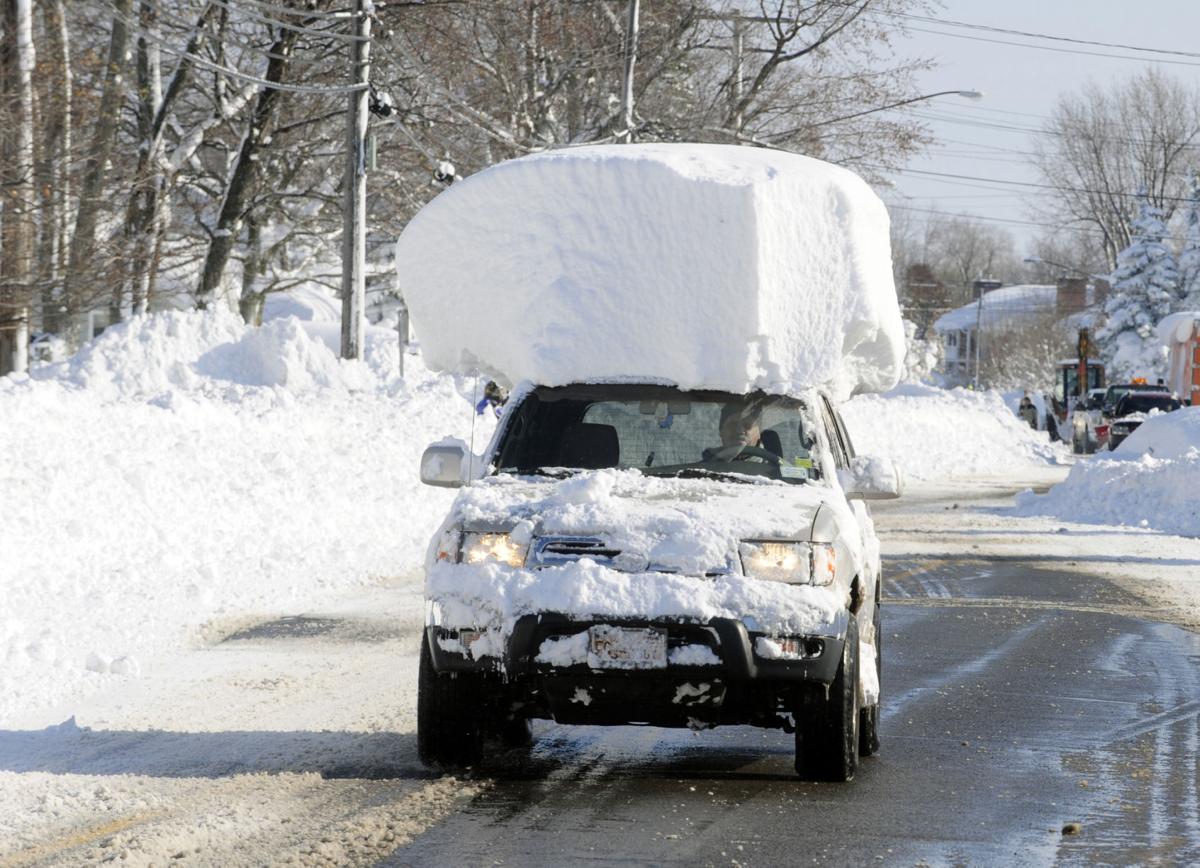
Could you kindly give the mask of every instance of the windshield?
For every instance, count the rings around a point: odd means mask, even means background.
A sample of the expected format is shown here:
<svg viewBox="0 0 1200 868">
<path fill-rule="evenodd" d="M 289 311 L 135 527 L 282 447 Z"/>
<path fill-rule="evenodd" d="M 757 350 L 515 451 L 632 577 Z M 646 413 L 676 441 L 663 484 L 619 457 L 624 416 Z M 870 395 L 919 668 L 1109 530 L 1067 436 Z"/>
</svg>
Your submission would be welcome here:
<svg viewBox="0 0 1200 868">
<path fill-rule="evenodd" d="M 664 386 L 605 384 L 536 389 L 517 406 L 497 450 L 497 473 L 565 475 L 578 470 L 605 468 L 635 469 L 647 475 L 730 478 L 760 476 L 796 483 L 819 477 L 815 453 L 815 423 L 807 407 L 798 399 L 762 394 L 741 395 L 712 391 L 684 391 Z"/>
<path fill-rule="evenodd" d="M 1117 405 L 1117 415 L 1126 415 L 1134 413 L 1147 413 L 1153 410 L 1172 411 L 1179 408 L 1181 404 L 1178 400 L 1168 395 L 1139 394 L 1135 392 L 1129 392 L 1123 396 Z"/>
</svg>

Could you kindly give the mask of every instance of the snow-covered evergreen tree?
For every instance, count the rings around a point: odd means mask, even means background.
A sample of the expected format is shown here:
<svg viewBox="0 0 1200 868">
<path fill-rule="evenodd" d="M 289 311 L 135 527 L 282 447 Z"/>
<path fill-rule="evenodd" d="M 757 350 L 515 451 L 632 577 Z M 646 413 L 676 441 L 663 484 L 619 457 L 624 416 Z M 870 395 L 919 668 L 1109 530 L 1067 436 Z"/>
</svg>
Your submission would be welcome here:
<svg viewBox="0 0 1200 868">
<path fill-rule="evenodd" d="M 1180 285 L 1178 294 L 1179 300 L 1176 310 L 1200 311 L 1200 175 L 1193 173 L 1191 181 L 1191 191 L 1185 214 L 1184 237 L 1183 245 L 1179 258 Z"/>
<path fill-rule="evenodd" d="M 1131 223 L 1132 243 L 1117 255 L 1117 267 L 1110 276 L 1111 290 L 1105 305 L 1105 322 L 1096 334 L 1108 371 L 1108 379 L 1112 382 L 1128 381 L 1131 377 L 1145 377 L 1151 380 L 1165 375 L 1165 351 L 1154 332 L 1155 325 L 1171 311 L 1178 298 L 1180 276 L 1175 257 L 1165 240 L 1168 234 L 1163 211 L 1150 202 L 1144 191 L 1139 191 L 1139 213 Z"/>
</svg>

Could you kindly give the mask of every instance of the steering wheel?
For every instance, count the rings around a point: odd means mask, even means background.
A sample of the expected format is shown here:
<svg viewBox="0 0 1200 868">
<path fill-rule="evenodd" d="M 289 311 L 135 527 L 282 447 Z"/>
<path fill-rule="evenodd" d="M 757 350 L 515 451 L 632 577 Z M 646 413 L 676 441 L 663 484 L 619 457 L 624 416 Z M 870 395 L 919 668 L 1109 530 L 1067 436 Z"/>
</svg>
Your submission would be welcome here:
<svg viewBox="0 0 1200 868">
<path fill-rule="evenodd" d="M 783 461 L 780 456 L 766 449 L 759 447 L 746 445 L 739 448 L 728 460 L 735 460 L 746 456 L 758 458 L 777 465 L 782 465 Z"/>
</svg>

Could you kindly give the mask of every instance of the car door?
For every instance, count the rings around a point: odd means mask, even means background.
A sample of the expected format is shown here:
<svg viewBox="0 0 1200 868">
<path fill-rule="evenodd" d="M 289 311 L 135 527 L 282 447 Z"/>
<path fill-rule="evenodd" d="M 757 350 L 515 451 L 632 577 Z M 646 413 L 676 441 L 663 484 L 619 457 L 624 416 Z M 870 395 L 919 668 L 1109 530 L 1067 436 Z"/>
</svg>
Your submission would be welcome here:
<svg viewBox="0 0 1200 868">
<path fill-rule="evenodd" d="M 868 505 L 862 500 L 847 501 L 856 523 L 865 563 L 859 573 L 863 593 L 869 602 L 865 608 L 868 618 L 873 616 L 873 606 L 879 595 L 878 581 L 881 574 L 881 565 L 878 540 Z M 850 461 L 855 453 L 843 420 L 828 398 L 822 394 L 822 406 L 827 432 L 836 463 L 840 469 L 850 470 Z"/>
</svg>

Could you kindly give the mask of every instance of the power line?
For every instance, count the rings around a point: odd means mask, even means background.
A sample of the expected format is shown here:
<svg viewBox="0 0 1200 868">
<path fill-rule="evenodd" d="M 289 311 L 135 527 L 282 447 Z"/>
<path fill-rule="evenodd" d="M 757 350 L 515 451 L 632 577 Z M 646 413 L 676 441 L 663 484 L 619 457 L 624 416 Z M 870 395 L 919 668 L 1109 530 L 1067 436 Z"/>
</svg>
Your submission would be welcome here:
<svg viewBox="0 0 1200 868">
<path fill-rule="evenodd" d="M 302 34 L 319 36 L 325 38 L 330 38 L 352 43 L 366 41 L 361 37 L 348 33 L 310 28 L 300 25 L 292 24 L 247 10 L 244 3 L 240 2 L 238 6 L 231 5 L 227 0 L 207 0 L 210 2 L 231 12 L 241 14 L 251 19 Z"/>
<path fill-rule="evenodd" d="M 908 27 L 910 31 L 961 39 L 1058 53 L 1099 57 L 1111 59 L 1128 60 L 1140 62 L 1148 62 L 1147 58 L 1076 49 L 1063 48 L 970 35 L 916 27 Z M 1200 62 L 1196 62 L 1158 58 L 1154 58 L 1152 62 L 1161 64 L 1189 66 L 1193 67 L 1200 66 Z"/>
<path fill-rule="evenodd" d="M 886 204 L 888 210 L 896 210 L 961 219 L 973 222 L 997 223 L 1075 232 L 1104 238 L 1104 234 L 1101 230 L 1040 222 L 1021 220 L 1012 218 L 986 217 L 977 215 L 959 214 L 942 210 L 894 204 Z"/>
<path fill-rule="evenodd" d="M 334 19 L 347 20 L 353 13 L 339 11 L 317 10 L 309 10 L 297 9 L 267 2 L 263 0 L 238 0 L 238 6 L 253 6 L 272 13 L 312 19 Z"/>
<path fill-rule="evenodd" d="M 1136 199 L 1141 198 L 1139 194 L 1114 191 L 1108 191 L 1023 181 L 999 179 L 913 169 L 888 169 L 881 166 L 865 166 L 878 171 L 913 174 L 952 179 L 957 179 L 998 184 L 1022 186 L 1040 189 L 1105 196 L 1115 196 Z M 1191 201 L 1191 197 L 1158 196 L 1161 201 L 1181 203 Z"/>
<path fill-rule="evenodd" d="M 934 16 L 923 16 L 910 13 L 891 13 L 895 16 L 945 26 L 951 26 L 1061 42 L 1151 53 L 1200 58 L 1200 52 L 1196 52 L 1148 47 L 1122 43 L 1114 43 L 1019 30 L 941 18 Z"/>
</svg>

